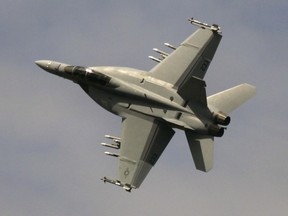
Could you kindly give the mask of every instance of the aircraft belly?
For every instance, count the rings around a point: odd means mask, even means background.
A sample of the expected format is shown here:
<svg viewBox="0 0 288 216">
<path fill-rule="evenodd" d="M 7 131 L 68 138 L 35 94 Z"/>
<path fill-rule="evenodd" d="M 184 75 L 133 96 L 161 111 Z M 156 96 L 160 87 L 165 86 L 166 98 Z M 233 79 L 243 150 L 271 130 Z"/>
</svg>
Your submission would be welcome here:
<svg viewBox="0 0 288 216">
<path fill-rule="evenodd" d="M 82 87 L 87 94 L 98 104 L 105 109 L 110 112 L 117 114 L 117 112 L 115 112 L 115 105 L 121 101 L 121 99 L 109 92 L 99 88 L 93 87 L 95 86 L 90 86 L 83 88 L 83 85 Z M 122 106 L 128 106 L 128 103 L 122 102 Z"/>
<path fill-rule="evenodd" d="M 94 85 L 80 85 L 87 94 L 97 103 L 102 107 L 107 110 L 115 114 L 122 116 L 126 113 L 136 112 L 151 116 L 156 117 L 162 118 L 164 116 L 168 118 L 179 118 L 182 112 L 191 112 L 182 106 L 184 102 L 175 92 L 166 90 L 165 94 L 161 95 L 157 95 L 154 93 L 149 91 L 146 87 L 150 87 L 152 86 L 130 87 L 129 92 L 124 88 L 119 87 L 115 89 L 111 88 L 92 86 Z M 165 91 L 161 89 L 161 93 Z"/>
</svg>

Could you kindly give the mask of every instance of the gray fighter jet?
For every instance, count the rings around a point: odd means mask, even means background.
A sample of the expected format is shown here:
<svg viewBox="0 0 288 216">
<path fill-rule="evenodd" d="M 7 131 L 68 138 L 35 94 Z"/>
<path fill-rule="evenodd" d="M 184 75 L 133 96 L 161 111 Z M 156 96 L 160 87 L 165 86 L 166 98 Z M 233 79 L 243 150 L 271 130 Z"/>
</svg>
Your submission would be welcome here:
<svg viewBox="0 0 288 216">
<path fill-rule="evenodd" d="M 190 36 L 178 47 L 165 43 L 173 51 L 169 54 L 158 49 L 154 49 L 161 57 L 148 56 L 153 60 L 160 63 L 148 72 L 132 68 L 122 67 L 89 67 L 75 66 L 48 60 L 42 60 L 34 62 L 41 68 L 51 73 L 73 81 L 78 84 L 92 99 L 105 109 L 121 117 L 122 121 L 122 132 L 120 137 L 105 135 L 113 143 L 100 143 L 104 146 L 119 150 L 118 153 L 105 152 L 105 154 L 118 158 L 118 177 L 114 180 L 104 177 L 103 181 L 117 185 L 130 192 L 133 187 L 138 189 L 150 170 L 154 166 L 175 132 L 173 128 L 184 130 L 186 135 L 195 165 L 197 169 L 206 172 L 210 170 L 213 165 L 214 137 L 221 137 L 230 122 L 229 114 L 238 107 L 256 94 L 256 88 L 248 84 L 241 84 L 206 98 L 205 82 L 203 79 L 222 37 L 219 25 L 202 23 L 192 18 L 188 21 L 200 28 Z"/>
</svg>

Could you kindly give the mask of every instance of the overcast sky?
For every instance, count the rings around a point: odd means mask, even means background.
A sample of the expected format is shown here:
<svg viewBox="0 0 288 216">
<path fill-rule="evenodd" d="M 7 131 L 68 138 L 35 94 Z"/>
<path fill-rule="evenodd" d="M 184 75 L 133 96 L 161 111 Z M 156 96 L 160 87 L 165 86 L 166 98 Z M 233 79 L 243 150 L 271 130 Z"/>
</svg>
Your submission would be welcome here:
<svg viewBox="0 0 288 216">
<path fill-rule="evenodd" d="M 0 92 L 0 216 L 19 216 L 140 215 L 183 215 L 224 216 L 256 215 L 267 216 L 288 214 L 288 147 L 287 138 L 288 46 L 288 0 L 255 0 L 231 1 L 219 0 L 141 1 L 73 0 L 69 1 L 19 0 L 12 1 L 2 0 L 0 10 L 0 63 L 1 67 Z M 102 154 L 106 149 L 98 144 L 104 141 L 104 134 L 119 135 L 121 119 L 104 110 L 94 102 L 74 83 L 47 73 L 34 64 L 34 60 L 49 59 L 76 65 L 93 66 L 108 65 L 133 67 L 149 71 L 156 64 L 146 57 L 153 54 L 152 47 L 168 50 L 162 47 L 165 41 L 177 45 L 197 29 L 186 21 L 191 16 L 208 23 L 218 23 L 223 29 L 223 38 L 205 78 L 209 95 L 241 83 L 246 82 L 257 86 L 257 96 L 231 115 L 232 121 L 224 137 L 215 139 L 215 154 L 214 169 L 208 173 L 203 173 L 195 169 L 187 142 L 183 132 L 178 131 L 155 166 L 139 189 L 127 193 L 120 188 L 100 182 L 102 176 L 116 177 L 117 160 Z"/>
</svg>

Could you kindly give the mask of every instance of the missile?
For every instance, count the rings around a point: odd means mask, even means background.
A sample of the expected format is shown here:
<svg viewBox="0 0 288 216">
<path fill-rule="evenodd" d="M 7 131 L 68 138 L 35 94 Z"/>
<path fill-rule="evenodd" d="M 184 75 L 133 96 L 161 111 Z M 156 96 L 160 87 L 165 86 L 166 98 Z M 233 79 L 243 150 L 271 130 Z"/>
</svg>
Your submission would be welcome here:
<svg viewBox="0 0 288 216">
<path fill-rule="evenodd" d="M 105 138 L 112 140 L 117 144 L 120 146 L 121 140 L 120 142 L 121 138 L 109 135 L 105 135 Z"/>
<path fill-rule="evenodd" d="M 117 139 L 115 140 L 120 140 L 121 138 L 114 136 L 109 135 L 105 135 L 105 138 L 112 139 L 112 140 Z"/>
<path fill-rule="evenodd" d="M 161 55 L 161 57 L 165 58 L 165 56 L 166 58 L 169 54 L 163 51 L 156 48 L 153 48 L 153 50 Z"/>
<path fill-rule="evenodd" d="M 126 183 L 123 187 L 124 190 L 128 192 L 131 192 L 132 188 L 130 185 L 126 185 Z"/>
<path fill-rule="evenodd" d="M 121 182 L 118 180 L 113 180 L 106 177 L 104 177 L 99 180 L 102 180 L 105 184 L 106 182 L 119 186 L 121 186 Z"/>
<path fill-rule="evenodd" d="M 137 187 L 133 187 L 135 186 L 129 184 L 125 184 L 118 180 L 113 180 L 106 177 L 104 177 L 100 179 L 105 183 L 108 182 L 106 183 L 114 184 L 114 185 L 122 187 L 125 191 L 130 192 L 131 192 L 132 188 L 136 189 L 135 188 Z"/>
<path fill-rule="evenodd" d="M 202 28 L 206 28 L 216 32 L 221 33 L 220 26 L 216 24 L 209 25 L 209 24 L 202 22 L 199 21 L 194 19 L 195 18 L 191 18 L 187 20 L 192 24 Z"/>
<path fill-rule="evenodd" d="M 158 58 L 151 56 L 149 56 L 147 57 L 154 61 L 160 63 L 162 60 Z"/>
<path fill-rule="evenodd" d="M 104 152 L 106 155 L 115 157 L 119 157 L 119 154 L 115 153 L 108 152 Z"/>
<path fill-rule="evenodd" d="M 113 144 L 101 143 L 102 146 L 108 147 L 116 149 L 120 149 L 120 144 Z"/>
<path fill-rule="evenodd" d="M 105 184 L 107 180 L 107 177 L 104 177 L 99 180 L 102 180 Z"/>
<path fill-rule="evenodd" d="M 163 44 L 169 48 L 174 49 L 172 50 L 176 50 L 176 47 L 168 43 L 165 43 Z"/>
</svg>

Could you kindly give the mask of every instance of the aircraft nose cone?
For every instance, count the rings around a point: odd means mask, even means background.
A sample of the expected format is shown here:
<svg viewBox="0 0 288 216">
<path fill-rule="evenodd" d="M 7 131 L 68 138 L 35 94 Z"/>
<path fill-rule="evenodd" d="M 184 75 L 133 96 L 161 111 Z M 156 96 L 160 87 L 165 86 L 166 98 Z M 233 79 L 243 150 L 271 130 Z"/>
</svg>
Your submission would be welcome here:
<svg viewBox="0 0 288 216">
<path fill-rule="evenodd" d="M 49 60 L 39 60 L 34 62 L 41 68 L 48 72 L 53 73 L 53 74 L 58 73 L 58 70 L 61 64 L 60 62 L 57 62 Z"/>
<path fill-rule="evenodd" d="M 63 70 L 66 68 L 64 67 L 71 66 L 66 64 L 54 61 L 48 60 L 38 60 L 34 63 L 42 69 L 52 74 L 60 76 L 68 79 L 69 78 L 71 74 L 67 73 L 67 71 Z"/>
<path fill-rule="evenodd" d="M 35 64 L 39 66 L 41 68 L 45 70 L 46 69 L 48 69 L 49 65 L 49 61 L 51 65 L 51 61 L 43 60 L 38 60 L 34 62 L 36 63 Z"/>
</svg>

